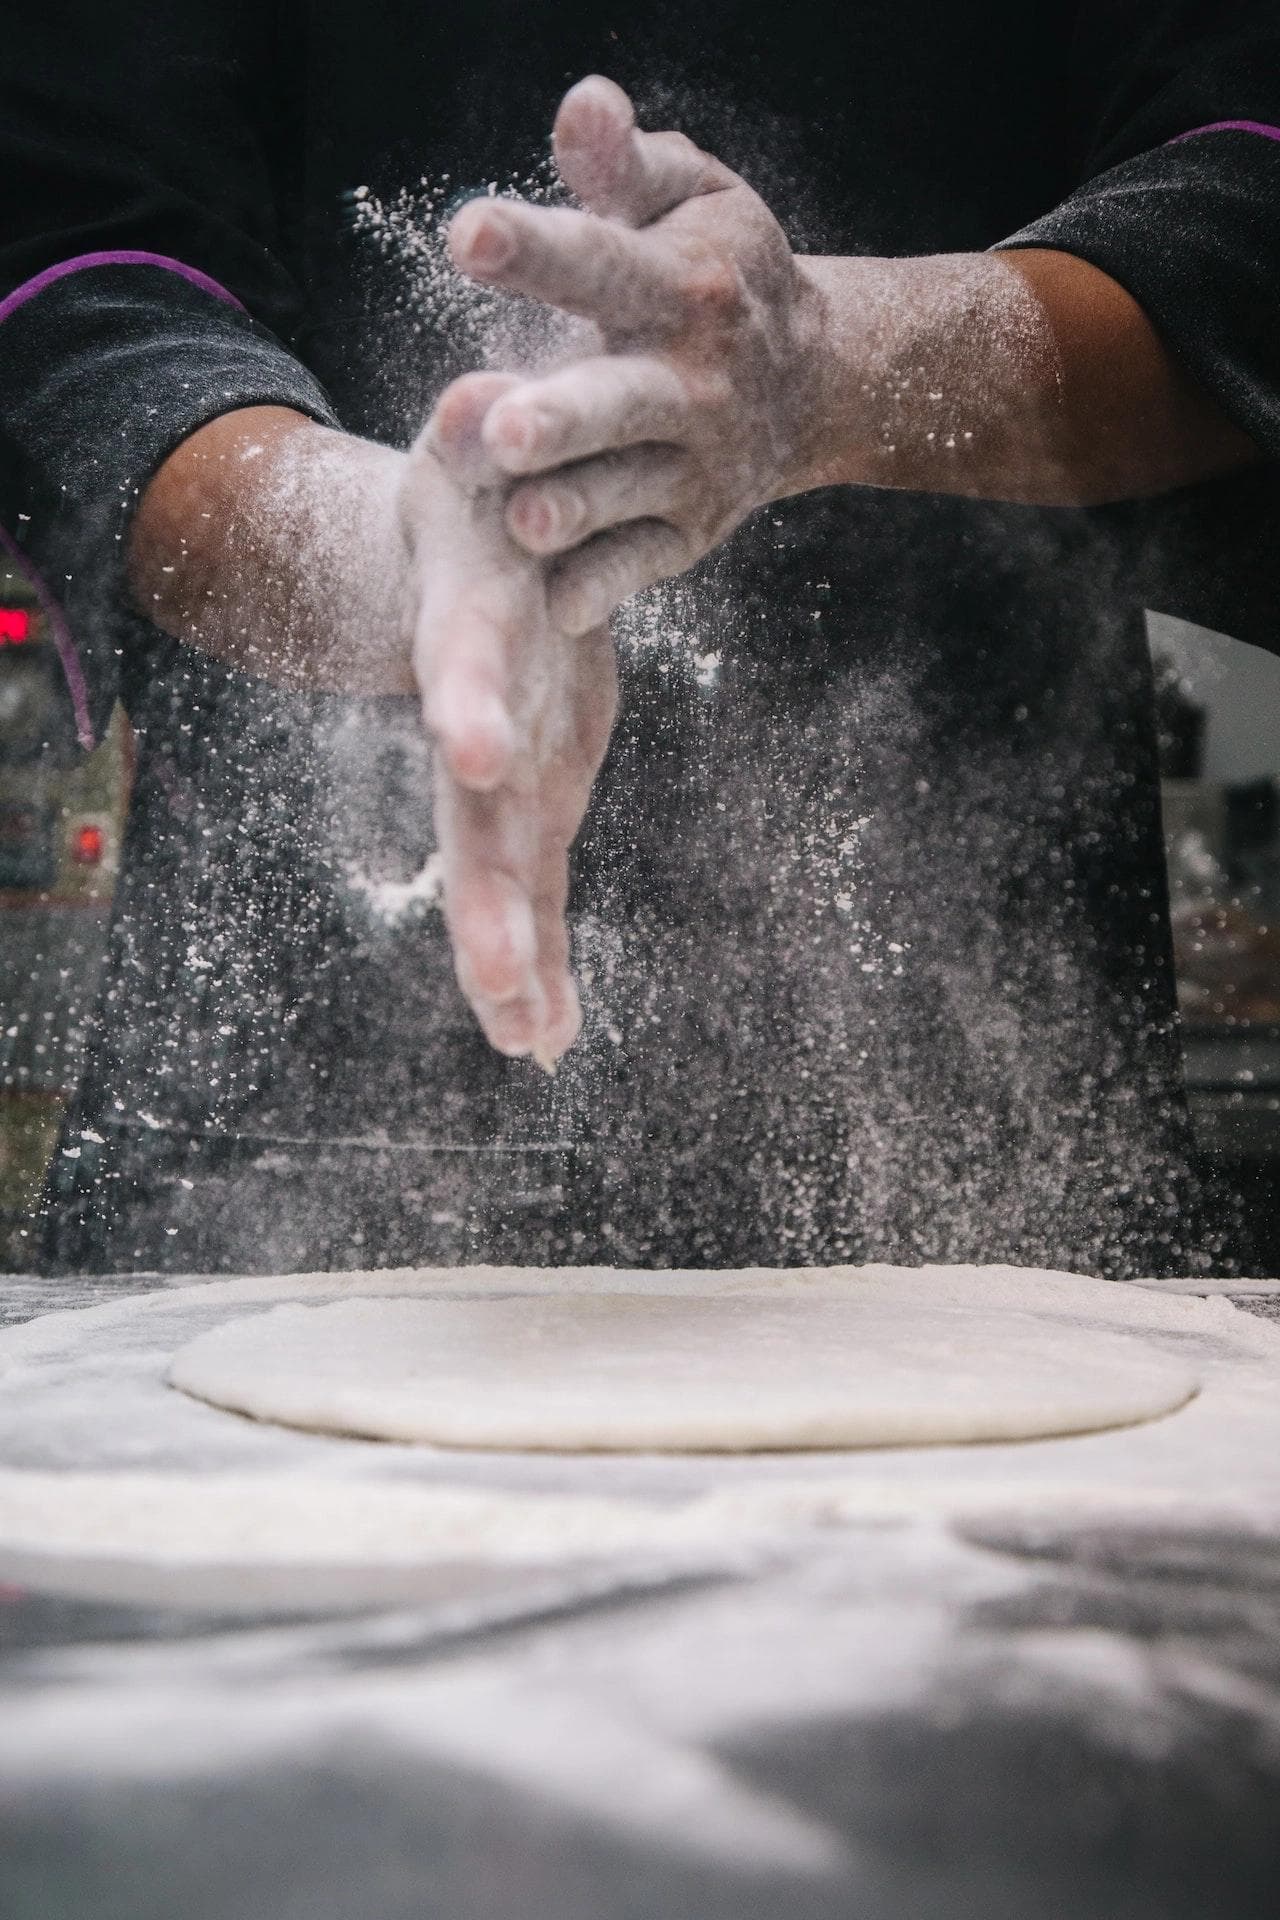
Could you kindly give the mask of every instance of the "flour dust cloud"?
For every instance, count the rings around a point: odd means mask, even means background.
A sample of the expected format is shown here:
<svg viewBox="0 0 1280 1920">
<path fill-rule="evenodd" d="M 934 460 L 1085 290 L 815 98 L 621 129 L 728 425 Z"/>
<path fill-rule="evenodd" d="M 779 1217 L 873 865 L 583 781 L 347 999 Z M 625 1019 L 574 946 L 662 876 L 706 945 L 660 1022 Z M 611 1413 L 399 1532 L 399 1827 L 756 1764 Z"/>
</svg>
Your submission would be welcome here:
<svg viewBox="0 0 1280 1920">
<path fill-rule="evenodd" d="M 106 1063 L 123 1114 L 147 1113 L 173 1149 L 115 1260 L 259 1270 L 498 1260 L 680 1266 L 989 1260 L 1127 1274 L 1213 1265 L 1217 1243 L 1199 1221 L 1182 1120 L 1163 1093 L 1177 1042 L 1135 935 L 1165 911 L 1151 876 L 1144 668 L 1115 615 L 1123 557 L 1077 520 L 995 503 L 844 487 L 766 507 L 694 573 L 637 597 L 615 619 L 623 697 L 613 741 L 575 854 L 570 914 L 585 1030 L 553 1081 L 484 1047 L 453 981 L 434 859 L 429 756 L 412 701 L 285 695 L 186 656 L 141 703 L 183 702 L 189 746 L 144 770 L 141 825 L 173 849 L 170 897 L 125 898 L 115 937 L 121 986 Z M 444 237 L 463 184 L 445 176 L 380 196 L 357 186 L 348 207 L 368 324 L 351 378 L 388 440 L 407 445 L 445 381 L 475 366 L 523 373 L 590 350 L 592 335 L 459 279 Z M 744 127 L 729 109 L 694 98 L 698 136 L 748 169 L 795 241 L 818 250 L 858 239 L 811 181 L 793 128 Z M 1033 318 L 997 267 L 979 290 L 1006 354 L 1040 351 Z M 159 941 L 170 1006 L 130 1002 L 130 944 Z M 991 422 L 937 389 L 937 429 L 956 455 Z M 488 189 L 553 205 L 564 196 L 548 162 Z M 887 335 L 875 370 L 887 410 L 904 375 Z M 1132 814 L 1123 862 L 1110 881 L 1091 867 Z M 196 747 L 215 706 L 225 747 L 212 757 Z M 80 1189 L 109 1207 L 112 1187 Z"/>
</svg>

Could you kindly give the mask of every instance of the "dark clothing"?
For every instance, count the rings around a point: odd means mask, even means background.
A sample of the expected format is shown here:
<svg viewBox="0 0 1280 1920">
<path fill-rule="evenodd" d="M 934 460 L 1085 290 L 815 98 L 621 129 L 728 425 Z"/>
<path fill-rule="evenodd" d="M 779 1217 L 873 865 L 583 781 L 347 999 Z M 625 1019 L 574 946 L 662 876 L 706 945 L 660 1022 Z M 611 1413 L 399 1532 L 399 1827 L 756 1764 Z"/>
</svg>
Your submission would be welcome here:
<svg viewBox="0 0 1280 1920">
<path fill-rule="evenodd" d="M 91 1266 L 331 1266 L 491 1256 L 707 1264 L 998 1257 L 1131 1273 L 1210 1259 L 1188 1195 L 1143 604 L 1270 640 L 1273 468 L 1153 504 L 1085 514 L 843 489 L 767 510 L 696 574 L 623 615 L 623 712 L 576 859 L 574 926 L 589 1026 L 554 1085 L 487 1051 L 456 991 L 438 917 L 378 915 L 357 876 L 412 872 L 429 850 L 421 742 L 395 705 L 284 698 L 154 634 L 120 612 L 120 540 L 140 487 L 174 444 L 226 408 L 271 401 L 405 444 L 442 383 L 503 339 L 504 317 L 443 274 L 437 236 L 446 206 L 488 183 L 545 185 L 545 134 L 564 86 L 595 69 L 631 87 L 647 124 L 678 124 L 747 175 L 806 251 L 902 254 L 1055 245 L 1094 260 L 1133 292 L 1209 390 L 1274 459 L 1279 452 L 1280 30 L 1274 5 L 822 0 L 779 14 L 754 0 L 614 11 L 604 0 L 551 5 L 124 4 L 51 4 L 9 22 L 4 292 L 73 257 L 126 251 L 165 258 L 85 265 L 12 301 L 3 325 L 0 423 L 18 450 L 6 486 L 33 555 L 64 593 L 83 650 L 95 723 L 121 691 L 142 743 L 102 1024 L 50 1207 L 56 1259 Z"/>
</svg>

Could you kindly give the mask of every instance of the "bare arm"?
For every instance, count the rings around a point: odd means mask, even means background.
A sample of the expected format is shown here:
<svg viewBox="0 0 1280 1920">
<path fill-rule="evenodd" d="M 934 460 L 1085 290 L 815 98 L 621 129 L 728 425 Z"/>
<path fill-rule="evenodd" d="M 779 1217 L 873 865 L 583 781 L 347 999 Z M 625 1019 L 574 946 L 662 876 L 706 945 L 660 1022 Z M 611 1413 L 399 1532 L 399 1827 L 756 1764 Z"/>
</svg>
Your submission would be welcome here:
<svg viewBox="0 0 1280 1920">
<path fill-rule="evenodd" d="M 1030 249 L 987 255 L 885 262 L 807 258 L 797 264 L 818 298 L 824 338 L 818 441 L 785 490 L 840 480 L 1061 506 L 1156 494 L 1257 459 L 1255 444 L 1201 390 L 1169 351 L 1135 300 L 1109 276 L 1072 254 Z"/>
<path fill-rule="evenodd" d="M 288 408 L 252 407 L 224 414 L 188 437 L 162 465 L 143 495 L 133 523 L 129 553 L 129 580 L 135 602 L 158 626 L 226 663 L 281 686 L 345 689 L 356 694 L 413 694 L 415 684 L 403 626 L 409 555 L 396 510 L 407 456 L 318 425 Z"/>
<path fill-rule="evenodd" d="M 773 490 L 774 498 L 826 484 L 851 483 L 1055 504 L 1077 504 L 1158 492 L 1239 466 L 1258 456 L 1252 443 L 1189 378 L 1131 297 L 1108 276 L 1069 254 L 1028 250 L 1006 254 L 895 261 L 809 257 L 795 263 L 812 305 L 803 332 L 818 337 L 805 356 L 803 429 Z M 416 687 L 403 631 L 409 555 L 397 512 L 407 456 L 318 426 L 286 408 L 259 407 L 223 415 L 190 437 L 165 463 L 144 496 L 134 526 L 129 572 L 136 601 L 159 625 L 233 665 L 280 683 L 409 696 Z"/>
</svg>

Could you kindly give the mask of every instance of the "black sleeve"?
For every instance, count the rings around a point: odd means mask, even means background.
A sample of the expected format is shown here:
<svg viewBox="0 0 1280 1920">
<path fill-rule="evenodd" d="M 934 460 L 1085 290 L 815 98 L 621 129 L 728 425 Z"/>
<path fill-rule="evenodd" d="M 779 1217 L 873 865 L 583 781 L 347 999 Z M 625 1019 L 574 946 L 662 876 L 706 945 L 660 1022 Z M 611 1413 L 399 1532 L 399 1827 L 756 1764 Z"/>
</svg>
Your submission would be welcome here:
<svg viewBox="0 0 1280 1920">
<path fill-rule="evenodd" d="M 285 344 L 296 324 L 299 294 L 283 263 L 274 155 L 288 144 L 279 118 L 295 90 L 284 83 L 279 11 L 267 0 L 113 0 L 45 0 L 8 11 L 5 27 L 5 111 L 0 120 L 0 174 L 6 185 L 0 225 L 0 520 L 48 594 L 61 603 L 78 654 L 95 732 L 114 697 L 120 630 L 122 549 L 130 511 L 148 477 L 179 442 L 218 413 L 253 404 L 287 405 L 332 423 L 325 393 Z"/>
<path fill-rule="evenodd" d="M 1060 204 L 1001 245 L 1058 249 L 1088 260 L 1127 288 L 1208 394 L 1252 436 L 1267 458 L 1260 469 L 1103 511 L 1115 530 L 1134 591 L 1150 606 L 1280 652 L 1280 153 L 1280 6 L 1273 0 L 1089 0 L 1078 8 L 1070 85 L 1077 138 L 1076 187 Z"/>
<path fill-rule="evenodd" d="M 1125 287 L 1223 410 L 1245 427 L 1270 457 L 1280 457 L 1280 63 L 1280 7 L 1242 0 L 1095 0 L 1079 9 L 1072 77 L 1080 139 L 1079 185 L 1061 204 L 1001 244 L 1059 249 L 1087 259 Z"/>
</svg>

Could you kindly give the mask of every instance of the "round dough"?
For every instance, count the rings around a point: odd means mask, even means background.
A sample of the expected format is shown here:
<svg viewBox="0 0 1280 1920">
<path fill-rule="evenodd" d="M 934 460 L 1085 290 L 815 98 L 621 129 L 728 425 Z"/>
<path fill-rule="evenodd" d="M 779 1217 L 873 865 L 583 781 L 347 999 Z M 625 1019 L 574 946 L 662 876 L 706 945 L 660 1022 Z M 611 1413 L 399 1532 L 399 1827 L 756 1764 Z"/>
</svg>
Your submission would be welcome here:
<svg viewBox="0 0 1280 1920">
<path fill-rule="evenodd" d="M 796 1450 L 1015 1440 L 1080 1433 L 1141 1422 L 1174 1410 L 1196 1393 L 1197 1379 L 1186 1365 L 1137 1341 L 1064 1318 L 1061 1279 L 1045 1296 L 1046 1312 L 1009 1307 L 1007 1288 L 983 1300 L 983 1287 L 930 1286 L 928 1276 L 882 1270 L 855 1276 L 841 1293 L 681 1295 L 574 1292 L 430 1299 L 352 1298 L 315 1306 L 289 1304 L 220 1325 L 178 1350 L 167 1373 L 170 1384 L 224 1409 L 303 1429 L 452 1447 L 571 1452 Z M 1079 1280 L 1085 1303 L 1102 1283 Z"/>
</svg>

